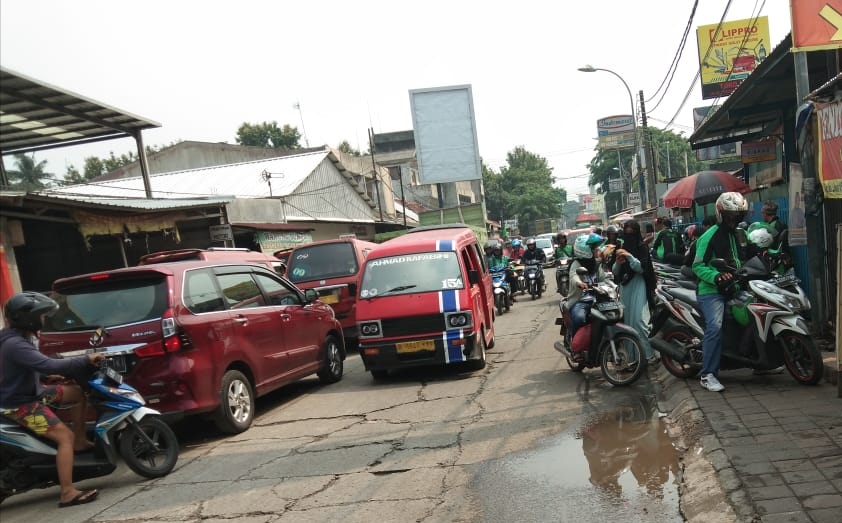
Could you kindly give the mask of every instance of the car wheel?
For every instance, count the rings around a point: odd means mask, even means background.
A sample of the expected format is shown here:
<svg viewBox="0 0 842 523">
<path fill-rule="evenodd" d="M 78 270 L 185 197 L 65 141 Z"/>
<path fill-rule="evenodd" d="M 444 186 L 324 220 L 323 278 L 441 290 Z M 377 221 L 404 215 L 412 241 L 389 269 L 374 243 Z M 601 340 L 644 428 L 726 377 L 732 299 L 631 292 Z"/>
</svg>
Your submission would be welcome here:
<svg viewBox="0 0 842 523">
<path fill-rule="evenodd" d="M 316 373 L 322 383 L 334 383 L 340 381 L 343 375 L 344 365 L 341 348 L 336 336 L 330 335 L 326 337 L 324 344 L 325 360 L 322 369 Z"/>
<path fill-rule="evenodd" d="M 228 370 L 223 377 L 220 390 L 220 403 L 214 419 L 216 425 L 223 433 L 234 434 L 240 433 L 248 429 L 254 419 L 255 401 L 252 385 L 244 374 L 236 370 Z"/>
</svg>

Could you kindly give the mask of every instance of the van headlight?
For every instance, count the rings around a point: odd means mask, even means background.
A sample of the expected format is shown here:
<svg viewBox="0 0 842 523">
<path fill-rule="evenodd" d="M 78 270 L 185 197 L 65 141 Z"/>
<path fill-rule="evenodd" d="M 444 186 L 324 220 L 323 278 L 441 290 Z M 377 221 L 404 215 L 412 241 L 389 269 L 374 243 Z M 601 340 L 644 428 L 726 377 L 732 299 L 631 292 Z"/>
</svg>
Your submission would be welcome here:
<svg viewBox="0 0 842 523">
<path fill-rule="evenodd" d="M 380 320 L 375 320 L 371 321 L 359 322 L 358 324 L 359 338 L 379 338 L 383 336 Z"/>
<path fill-rule="evenodd" d="M 460 311 L 456 312 L 445 313 L 446 330 L 457 329 L 473 328 L 472 315 L 471 311 Z"/>
</svg>

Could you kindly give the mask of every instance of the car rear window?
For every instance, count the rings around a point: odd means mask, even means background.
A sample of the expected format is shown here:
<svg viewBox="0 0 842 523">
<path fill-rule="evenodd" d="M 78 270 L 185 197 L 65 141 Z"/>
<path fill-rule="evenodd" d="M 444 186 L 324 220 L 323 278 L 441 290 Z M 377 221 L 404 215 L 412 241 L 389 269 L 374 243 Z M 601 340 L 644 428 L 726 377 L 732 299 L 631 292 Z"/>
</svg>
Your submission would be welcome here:
<svg viewBox="0 0 842 523">
<path fill-rule="evenodd" d="M 338 242 L 309 246 L 296 249 L 291 255 L 286 273 L 287 277 L 294 282 L 299 282 L 348 276 L 356 274 L 359 269 L 353 245 L 346 242 Z"/>
<path fill-rule="evenodd" d="M 59 303 L 59 310 L 45 321 L 44 332 L 54 332 L 93 329 L 100 327 L 110 327 L 145 321 L 161 317 L 168 305 L 166 279 L 161 277 L 126 280 L 102 280 L 90 285 L 51 293 L 51 297 Z"/>
</svg>

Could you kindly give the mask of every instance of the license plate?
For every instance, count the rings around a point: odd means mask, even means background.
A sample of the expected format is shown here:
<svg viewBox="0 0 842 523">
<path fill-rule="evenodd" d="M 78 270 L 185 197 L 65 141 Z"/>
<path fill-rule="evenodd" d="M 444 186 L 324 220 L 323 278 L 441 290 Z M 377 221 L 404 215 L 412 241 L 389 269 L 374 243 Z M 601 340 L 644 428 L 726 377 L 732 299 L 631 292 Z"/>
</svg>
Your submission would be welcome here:
<svg viewBox="0 0 842 523">
<path fill-rule="evenodd" d="M 797 279 L 794 275 L 786 275 L 778 277 L 772 279 L 771 283 L 775 284 L 780 286 L 789 284 L 796 283 Z"/>
<path fill-rule="evenodd" d="M 619 302 L 604 302 L 596 304 L 596 308 L 601 311 L 610 311 L 619 309 Z"/>
<path fill-rule="evenodd" d="M 424 340 L 422 341 L 404 342 L 395 344 L 397 353 L 410 353 L 424 351 L 435 351 L 435 342 L 431 340 Z"/>
<path fill-rule="evenodd" d="M 108 356 L 108 367 L 120 373 L 126 372 L 126 363 L 124 355 L 117 355 L 113 356 Z"/>
<path fill-rule="evenodd" d="M 329 294 L 327 295 L 321 296 L 317 299 L 322 302 L 326 304 L 334 304 L 339 302 L 339 297 L 334 294 Z"/>
</svg>

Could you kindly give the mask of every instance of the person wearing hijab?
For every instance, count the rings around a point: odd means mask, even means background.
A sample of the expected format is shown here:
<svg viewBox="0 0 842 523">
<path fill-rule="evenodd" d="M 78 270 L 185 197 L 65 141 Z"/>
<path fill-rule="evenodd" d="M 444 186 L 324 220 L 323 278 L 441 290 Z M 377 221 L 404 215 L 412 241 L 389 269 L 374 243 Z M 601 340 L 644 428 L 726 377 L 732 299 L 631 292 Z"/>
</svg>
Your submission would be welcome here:
<svg viewBox="0 0 842 523">
<path fill-rule="evenodd" d="M 624 307 L 624 323 L 634 328 L 639 334 L 644 351 L 644 355 L 651 365 L 657 362 L 657 355 L 652 348 L 648 340 L 650 315 L 648 306 L 647 291 L 649 276 L 647 272 L 651 273 L 651 281 L 654 281 L 654 273 L 648 247 L 643 240 L 639 223 L 633 220 L 629 220 L 623 224 L 624 240 L 623 246 L 615 251 L 615 260 L 612 271 L 615 276 L 615 283 L 621 286 L 620 297 Z"/>
</svg>

